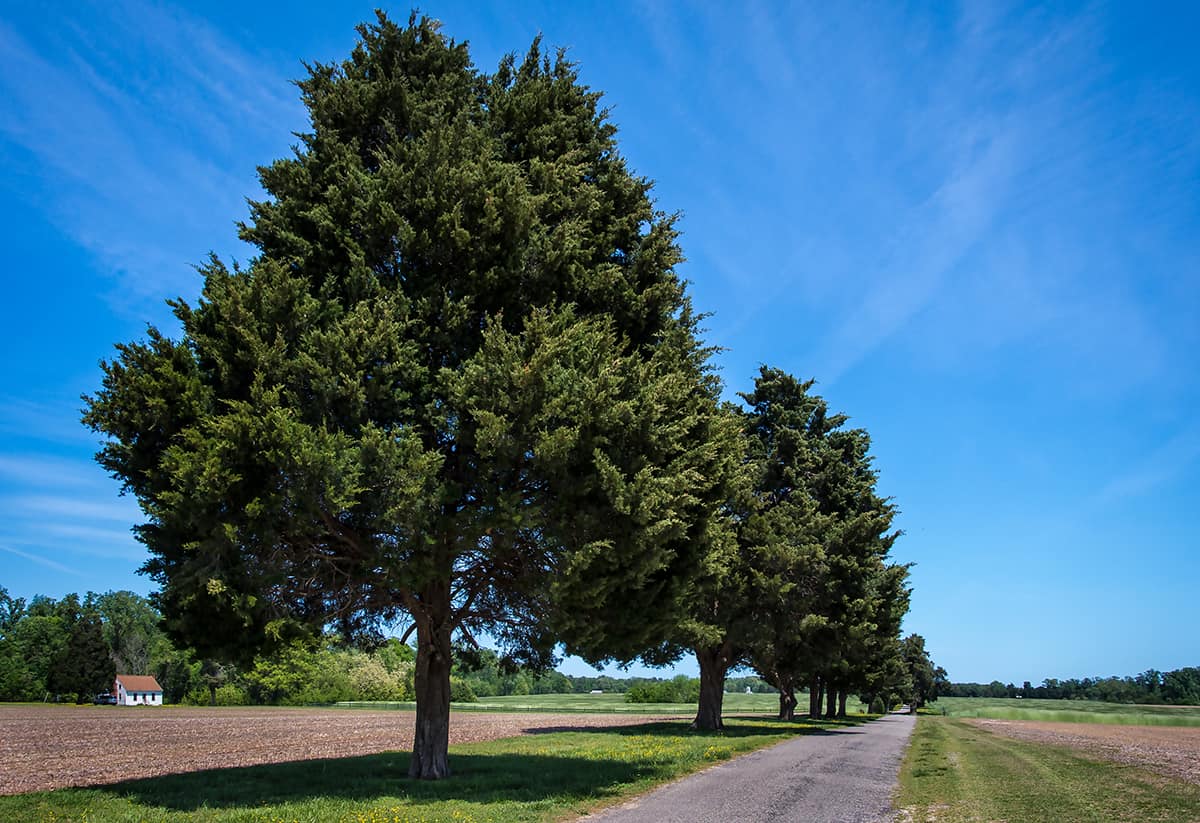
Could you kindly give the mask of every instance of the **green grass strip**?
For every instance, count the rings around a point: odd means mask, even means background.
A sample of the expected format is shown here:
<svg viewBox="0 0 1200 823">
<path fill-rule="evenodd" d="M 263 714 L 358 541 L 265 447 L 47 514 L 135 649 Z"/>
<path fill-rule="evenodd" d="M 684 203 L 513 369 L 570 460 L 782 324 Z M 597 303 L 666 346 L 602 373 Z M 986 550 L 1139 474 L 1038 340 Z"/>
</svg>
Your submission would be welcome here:
<svg viewBox="0 0 1200 823">
<path fill-rule="evenodd" d="M 960 719 L 924 716 L 920 717 L 901 770 L 896 806 L 903 820 L 948 822 L 1005 820 L 1026 823 L 1062 823 L 1104 821 L 1200 821 L 1200 786 L 1169 779 L 1136 767 L 1091 759 L 1066 747 L 1015 740 L 991 733 Z"/>
<path fill-rule="evenodd" d="M 106 823 L 170 821 L 253 821 L 257 823 L 406 823 L 562 820 L 630 797 L 671 779 L 812 730 L 861 722 L 864 718 L 817 723 L 727 718 L 724 732 L 691 732 L 685 721 L 536 734 L 450 748 L 453 777 L 438 782 L 418 782 L 407 779 L 408 752 L 360 757 L 225 769 L 130 781 L 102 788 L 65 790 L 0 797 L 0 820 Z"/>
</svg>

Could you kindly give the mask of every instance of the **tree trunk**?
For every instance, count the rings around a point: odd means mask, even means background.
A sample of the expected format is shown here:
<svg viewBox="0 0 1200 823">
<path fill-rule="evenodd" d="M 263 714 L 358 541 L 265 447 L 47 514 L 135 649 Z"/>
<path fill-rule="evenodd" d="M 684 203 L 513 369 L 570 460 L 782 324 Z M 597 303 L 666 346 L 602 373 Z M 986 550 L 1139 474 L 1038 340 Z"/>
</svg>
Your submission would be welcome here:
<svg viewBox="0 0 1200 823">
<path fill-rule="evenodd" d="M 844 718 L 847 716 L 846 707 L 848 695 L 847 690 L 843 688 L 838 690 L 838 704 L 837 717 Z"/>
<path fill-rule="evenodd" d="M 819 676 L 814 675 L 810 681 L 809 702 L 809 719 L 819 719 L 821 715 L 822 699 L 822 682 Z"/>
<path fill-rule="evenodd" d="M 794 720 L 797 701 L 795 694 L 794 687 L 790 681 L 779 683 L 780 693 L 780 706 L 779 719 L 789 721 Z"/>
<path fill-rule="evenodd" d="M 700 672 L 700 689 L 698 711 L 691 727 L 695 729 L 710 730 L 718 730 L 723 728 L 722 717 L 722 708 L 725 677 L 729 667 L 730 659 L 729 643 L 726 643 L 719 647 L 699 648 L 695 650 Z"/>
<path fill-rule="evenodd" d="M 825 719 L 834 719 L 836 716 L 836 709 L 837 689 L 832 683 L 827 683 L 825 690 L 826 701 L 825 714 Z"/>
<path fill-rule="evenodd" d="M 450 708 L 451 638 L 453 627 L 449 619 L 450 603 L 449 585 L 445 585 L 421 600 L 428 608 L 413 617 L 417 624 L 418 648 L 414 675 L 416 714 L 413 752 L 408 775 L 412 778 L 434 780 L 449 776 L 448 751 Z"/>
</svg>

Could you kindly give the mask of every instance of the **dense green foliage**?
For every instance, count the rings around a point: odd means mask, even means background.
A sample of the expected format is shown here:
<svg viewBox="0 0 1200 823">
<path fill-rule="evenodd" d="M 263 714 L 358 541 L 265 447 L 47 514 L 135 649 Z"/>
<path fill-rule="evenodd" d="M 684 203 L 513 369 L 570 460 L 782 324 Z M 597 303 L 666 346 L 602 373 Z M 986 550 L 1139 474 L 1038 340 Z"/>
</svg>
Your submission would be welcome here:
<svg viewBox="0 0 1200 823">
<path fill-rule="evenodd" d="M 112 691 L 114 674 L 153 674 L 164 689 L 164 702 L 230 705 L 259 704 L 299 705 L 354 700 L 412 700 L 414 651 L 393 638 L 367 651 L 348 647 L 335 637 L 289 643 L 268 656 L 260 655 L 241 667 L 196 658 L 190 649 L 177 649 L 159 628 L 160 618 L 150 601 L 131 592 L 88 593 L 82 600 L 75 593 L 57 601 L 39 595 L 27 605 L 0 588 L 5 617 L 0 632 L 0 700 L 42 701 L 46 699 L 90 701 L 97 693 Z"/>
<path fill-rule="evenodd" d="M 48 690 L 57 694 L 73 694 L 78 702 L 86 702 L 99 692 L 112 690 L 116 667 L 104 638 L 100 617 L 96 612 L 83 612 L 69 629 L 66 646 L 52 663 L 47 682 Z"/>
<path fill-rule="evenodd" d="M 908 690 L 902 696 L 915 710 L 937 700 L 941 689 L 945 684 L 946 672 L 941 667 L 935 666 L 925 647 L 925 640 L 921 635 L 911 634 L 901 642 L 901 655 L 908 679 Z"/>
<path fill-rule="evenodd" d="M 672 631 L 668 643 L 643 655 L 649 663 L 676 658 L 686 649 L 696 655 L 700 676 L 699 706 L 695 722 L 698 728 L 719 728 L 727 672 L 750 665 L 780 694 L 780 717 L 793 717 L 797 690 L 807 682 L 816 695 L 810 711 L 822 712 L 821 694 L 828 694 L 827 716 L 843 715 L 851 688 L 868 695 L 891 695 L 910 690 L 911 680 L 904 665 L 898 635 L 901 621 L 908 608 L 907 567 L 886 562 L 898 533 L 890 530 L 895 506 L 877 494 L 867 432 L 845 427 L 847 416 L 829 413 L 824 400 L 811 392 L 813 381 L 801 381 L 778 369 L 763 366 L 752 391 L 741 395 L 744 405 L 724 407 L 741 432 L 741 463 L 727 481 L 728 497 L 723 512 L 732 540 L 713 542 L 683 603 L 685 616 Z"/>
<path fill-rule="evenodd" d="M 846 428 L 847 416 L 830 412 L 824 399 L 812 392 L 813 381 L 801 381 L 777 369 L 762 367 L 753 391 L 743 395 L 747 462 L 752 482 L 753 504 L 738 521 L 739 544 L 753 550 L 746 568 L 753 581 L 754 630 L 746 637 L 746 656 L 753 667 L 782 693 L 780 716 L 791 717 L 800 685 L 809 685 L 811 714 L 844 715 L 848 692 L 857 691 L 869 699 L 902 689 L 899 640 L 900 621 L 908 609 L 907 566 L 888 563 L 888 554 L 899 533 L 890 529 L 896 507 L 876 492 L 877 475 L 869 454 L 870 438 L 864 429 Z"/>
<path fill-rule="evenodd" d="M 240 666 L 195 658 L 193 651 L 176 649 L 158 626 L 161 617 L 148 599 L 127 591 L 68 596 L 59 601 L 38 595 L 29 606 L 0 588 L 0 700 L 91 699 L 96 693 L 111 691 L 113 673 L 153 674 L 163 686 L 166 703 L 201 705 L 297 705 L 368 701 L 412 701 L 414 650 L 393 637 L 366 650 L 349 647 L 333 635 L 310 641 L 296 640 Z M 557 671 L 533 671 L 504 658 L 494 650 L 457 645 L 451 686 L 453 702 L 466 703 L 497 696 L 589 694 L 594 688 L 620 697 L 634 690 L 638 702 L 696 703 L 699 683 L 695 678 L 629 678 L 569 676 Z M 100 667 L 101 678 L 75 686 L 63 679 L 71 665 L 84 669 Z M 725 688 L 740 693 L 750 686 L 756 693 L 772 691 L 770 686 L 756 677 L 730 678 Z M 90 637 L 89 643 L 81 647 L 78 637 Z M 63 626 L 75 614 L 72 630 Z"/>
<path fill-rule="evenodd" d="M 633 684 L 625 693 L 625 700 L 629 703 L 696 703 L 700 696 L 700 681 L 696 678 L 691 678 L 684 675 L 678 675 L 670 680 L 646 681 Z"/>
<path fill-rule="evenodd" d="M 111 691 L 122 645 L 111 646 L 107 629 L 112 615 L 116 613 L 113 604 L 127 593 L 87 594 L 82 600 L 75 593 L 58 600 L 38 595 L 28 602 L 21 598 L 13 598 L 0 586 L 0 700 L 43 700 L 49 698 L 88 702 L 99 692 Z M 160 635 L 153 633 L 140 641 L 146 649 L 155 647 Z"/>
<path fill-rule="evenodd" d="M 750 676 L 728 677 L 725 682 L 727 693 L 742 693 L 748 691 L 757 694 L 777 694 L 779 690 L 760 677 Z"/>
<path fill-rule="evenodd" d="M 373 654 L 328 643 L 316 644 L 296 642 L 268 657 L 259 657 L 245 674 L 231 679 L 222 688 L 242 688 L 247 692 L 248 702 L 259 704 L 291 704 L 330 703 L 348 700 L 407 700 L 413 697 L 412 650 L 394 641 Z"/>
<path fill-rule="evenodd" d="M 628 171 L 596 93 L 580 84 L 574 65 L 534 44 L 522 62 L 507 57 L 490 76 L 473 67 L 466 47 L 441 35 L 437 22 L 414 16 L 402 27 L 379 15 L 344 62 L 314 66 L 298 84 L 312 124 L 294 154 L 259 171 L 268 199 L 254 203 L 240 236 L 259 251 L 246 269 L 209 260 L 199 302 L 172 302 L 183 333 L 174 340 L 151 328 L 146 340 L 120 345 L 97 393 L 86 401 L 85 423 L 109 438 L 97 458 L 136 498 L 148 520 L 140 529 L 169 633 L 208 657 L 237 660 L 332 624 L 345 636 L 372 632 L 406 614 L 417 629 L 415 775 L 444 777 L 452 637 L 488 631 L 512 655 L 544 666 L 557 643 L 589 659 L 630 659 L 661 639 L 704 551 L 723 535 L 714 518 L 736 455 L 735 433 L 716 405 L 720 389 L 676 265 L 682 258 L 670 217 L 654 210 L 648 181 Z"/>
<path fill-rule="evenodd" d="M 381 17 L 342 65 L 319 65 L 299 84 L 313 124 L 296 155 L 261 170 L 269 200 L 256 203 L 241 235 L 261 251 L 245 271 L 209 261 L 200 304 L 173 303 L 184 334 L 176 342 L 151 329 L 148 341 L 121 345 L 86 413 L 86 422 L 111 438 L 98 458 L 137 498 L 150 520 L 138 533 L 153 557 L 146 569 L 163 587 L 161 602 L 169 631 L 219 658 L 245 655 L 297 625 L 368 628 L 405 611 L 429 630 L 486 629 L 528 656 L 549 651 L 551 623 L 570 649 L 591 657 L 632 656 L 660 634 L 648 616 L 683 584 L 708 527 L 705 513 L 726 458 L 711 437 L 718 389 L 674 265 L 680 258 L 669 219 L 652 210 L 648 182 L 627 172 L 595 94 L 578 84 L 573 65 L 534 46 L 522 64 L 507 59 L 491 77 L 472 68 L 465 46 L 446 39 L 427 18 L 400 27 Z"/>
<path fill-rule="evenodd" d="M 334 673 L 348 670 L 383 693 L 396 687 L 364 658 L 334 664 L 324 632 L 355 642 L 403 619 L 416 631 L 414 776 L 445 777 L 449 701 L 566 689 L 570 682 L 546 672 L 560 648 L 588 659 L 665 663 L 692 652 L 700 663 L 697 727 L 719 728 L 728 671 L 750 665 L 780 693 L 780 716 L 792 718 L 799 686 L 810 685 L 814 714 L 843 715 L 850 690 L 887 697 L 922 681 L 903 660 L 898 627 L 908 607 L 907 567 L 889 562 L 895 506 L 877 492 L 868 434 L 829 410 L 808 382 L 764 366 L 741 406 L 717 404 L 721 389 L 676 265 L 683 259 L 671 217 L 654 208 L 649 181 L 628 171 L 597 93 L 581 84 L 574 64 L 534 43 L 523 61 L 507 56 L 492 75 L 473 67 L 467 49 L 415 14 L 401 27 L 380 14 L 342 63 L 313 65 L 298 84 L 312 124 L 292 155 L 259 170 L 266 199 L 255 203 L 240 235 L 258 251 L 246 268 L 207 261 L 200 300 L 171 302 L 182 333 L 120 345 L 83 417 L 107 439 L 97 458 L 138 501 L 148 521 L 138 528 L 168 635 L 203 657 L 200 674 L 212 699 L 242 687 L 256 701 L 323 700 L 343 689 Z M 691 699 L 690 681 L 631 685 L 630 700 Z M 481 632 L 500 642 L 499 655 L 476 648 Z"/>
</svg>

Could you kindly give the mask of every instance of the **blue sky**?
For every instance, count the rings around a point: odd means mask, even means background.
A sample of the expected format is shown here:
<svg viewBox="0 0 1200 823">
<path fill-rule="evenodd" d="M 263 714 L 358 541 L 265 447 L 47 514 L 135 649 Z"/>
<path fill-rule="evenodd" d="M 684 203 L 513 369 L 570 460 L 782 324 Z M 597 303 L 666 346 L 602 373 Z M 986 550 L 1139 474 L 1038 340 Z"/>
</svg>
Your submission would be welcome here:
<svg viewBox="0 0 1200 823">
<path fill-rule="evenodd" d="M 709 325 L 730 394 L 747 389 L 760 362 L 819 380 L 818 391 L 872 433 L 881 487 L 902 509 L 895 559 L 913 563 L 914 600 L 904 629 L 921 633 L 952 679 L 1022 681 L 1200 665 L 1200 554 L 1194 521 L 1200 506 L 1200 73 L 1193 39 L 1200 17 L 1195 4 L 1056 4 L 1057 11 L 1003 4 L 595 4 L 448 2 L 424 7 L 489 70 L 506 51 L 523 52 L 538 30 L 580 62 L 584 81 L 606 93 L 623 151 L 636 170 L 655 179 L 660 208 L 683 211 L 684 274 Z M 145 554 L 128 532 L 139 511 L 91 461 L 96 439 L 78 423 L 79 397 L 99 385 L 99 361 L 152 322 L 170 327 L 165 298 L 196 295 L 201 281 L 191 268 L 209 252 L 246 260 L 233 226 L 259 191 L 254 168 L 284 154 L 307 122 L 290 80 L 302 75 L 301 61 L 340 59 L 373 7 L 342 3 L 169 4 L 120 1 L 72 4 L 70 14 L 24 3 L 0 14 L 0 218 L 5 226 L 0 338 L 0 583 L 16 596 L 127 588 L 146 593 L 152 583 L 135 573 Z"/>
</svg>

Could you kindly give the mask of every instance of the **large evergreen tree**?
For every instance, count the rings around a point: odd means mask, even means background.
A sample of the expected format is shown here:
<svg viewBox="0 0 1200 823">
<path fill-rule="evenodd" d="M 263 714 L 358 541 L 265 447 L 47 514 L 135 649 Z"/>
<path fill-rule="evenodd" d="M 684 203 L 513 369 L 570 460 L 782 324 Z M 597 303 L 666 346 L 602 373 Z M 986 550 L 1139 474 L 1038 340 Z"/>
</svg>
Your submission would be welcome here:
<svg viewBox="0 0 1200 823">
<path fill-rule="evenodd" d="M 88 702 L 98 693 L 112 690 L 116 670 L 103 634 L 101 619 L 98 613 L 91 611 L 82 615 L 71 628 L 67 644 L 51 665 L 48 685 L 51 692 L 73 695 L 78 703 Z"/>
<path fill-rule="evenodd" d="M 740 395 L 748 407 L 730 411 L 741 429 L 742 463 L 730 484 L 731 495 L 727 511 L 734 539 L 715 545 L 689 595 L 687 617 L 677 632 L 678 642 L 696 654 L 701 686 L 695 728 L 720 729 L 725 677 L 731 668 L 753 662 L 755 649 L 764 654 L 769 645 L 772 656 L 799 635 L 802 621 L 812 607 L 812 596 L 823 569 L 819 543 L 823 525 L 804 482 L 809 463 L 803 431 L 815 402 L 800 389 L 800 384 L 777 370 L 762 368 L 753 392 Z M 795 692 L 776 666 L 767 678 L 781 691 L 781 716 L 790 718 Z"/>
<path fill-rule="evenodd" d="M 794 710 L 796 685 L 809 681 L 810 715 L 844 713 L 848 689 L 865 681 L 877 657 L 881 634 L 894 636 L 908 604 L 907 568 L 886 564 L 887 555 L 898 534 L 890 530 L 895 508 L 875 492 L 876 474 L 868 454 L 870 441 L 865 430 L 845 427 L 846 415 L 830 413 L 825 400 L 811 391 L 814 381 L 802 381 L 778 369 L 762 367 L 753 392 L 745 395 L 749 435 L 762 458 L 759 493 L 771 509 L 788 518 L 779 529 L 800 552 L 797 570 L 790 573 L 791 585 L 780 589 L 779 605 L 765 612 L 749 655 L 755 668 L 781 692 L 780 716 L 789 717 Z"/>
<path fill-rule="evenodd" d="M 466 50 L 424 17 L 401 27 L 380 14 L 344 63 L 313 66 L 299 85 L 312 122 L 293 155 L 260 170 L 268 199 L 254 203 L 241 235 L 260 251 L 245 269 L 209 260 L 200 303 L 173 302 L 183 335 L 173 340 L 151 327 L 145 341 L 120 345 L 84 420 L 109 438 L 97 458 L 136 496 L 148 519 L 137 532 L 152 554 L 145 570 L 163 587 L 157 601 L 170 634 L 216 659 L 242 659 L 259 647 L 335 621 L 343 633 L 363 632 L 406 614 L 415 623 L 417 720 L 411 775 L 433 779 L 447 774 L 451 642 L 455 633 L 491 632 L 511 654 L 545 663 L 557 638 L 586 659 L 630 659 L 663 638 L 699 558 L 723 528 L 714 517 L 737 447 L 717 412 L 718 388 L 682 283 L 673 271 L 681 256 L 671 218 L 654 210 L 649 181 L 628 171 L 604 111 L 563 54 L 546 55 L 536 41 L 523 61 L 507 58 L 491 76 L 475 70 Z"/>
<path fill-rule="evenodd" d="M 901 655 L 911 680 L 911 693 L 907 697 L 913 709 L 920 708 L 937 699 L 938 688 L 945 679 L 945 671 L 935 665 L 926 650 L 924 637 L 915 633 L 905 637 L 901 644 Z"/>
</svg>

